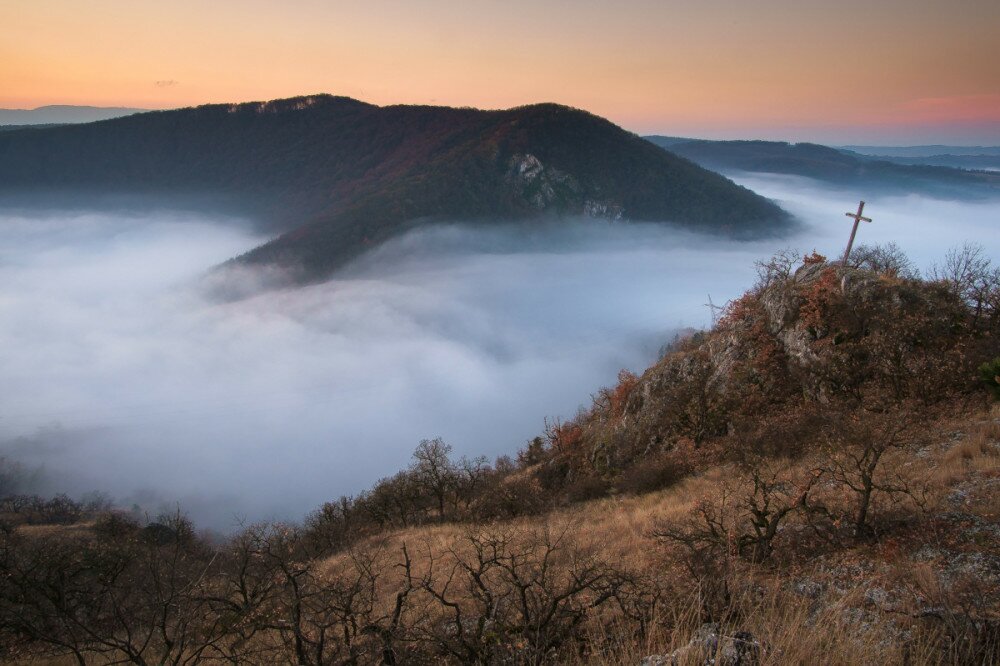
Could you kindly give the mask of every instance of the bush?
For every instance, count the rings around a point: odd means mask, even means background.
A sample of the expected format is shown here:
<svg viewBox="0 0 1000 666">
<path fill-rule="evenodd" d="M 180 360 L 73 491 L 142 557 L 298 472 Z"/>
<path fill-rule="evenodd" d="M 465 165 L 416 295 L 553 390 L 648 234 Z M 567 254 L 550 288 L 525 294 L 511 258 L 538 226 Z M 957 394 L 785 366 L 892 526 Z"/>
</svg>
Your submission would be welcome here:
<svg viewBox="0 0 1000 666">
<path fill-rule="evenodd" d="M 607 480 L 601 477 L 588 476 L 580 478 L 570 484 L 566 490 L 567 499 L 571 502 L 582 502 L 605 497 L 611 488 L 611 483 Z"/>
<path fill-rule="evenodd" d="M 528 475 L 520 475 L 510 477 L 500 482 L 492 493 L 482 495 L 472 502 L 468 510 L 469 516 L 473 521 L 484 522 L 514 518 L 520 516 L 541 513 L 547 506 L 545 495 L 536 477 Z"/>
<path fill-rule="evenodd" d="M 639 495 L 662 489 L 675 484 L 685 477 L 689 472 L 689 467 L 669 454 L 665 454 L 643 461 L 625 470 L 618 484 L 619 491 L 632 494 Z"/>
<path fill-rule="evenodd" d="M 114 540 L 128 537 L 139 531 L 140 527 L 135 519 L 127 514 L 115 511 L 109 511 L 98 516 L 94 522 L 93 530 L 99 538 L 107 540 Z"/>
<path fill-rule="evenodd" d="M 995 400 L 1000 400 L 1000 355 L 991 361 L 982 364 L 979 368 L 980 377 Z"/>
</svg>

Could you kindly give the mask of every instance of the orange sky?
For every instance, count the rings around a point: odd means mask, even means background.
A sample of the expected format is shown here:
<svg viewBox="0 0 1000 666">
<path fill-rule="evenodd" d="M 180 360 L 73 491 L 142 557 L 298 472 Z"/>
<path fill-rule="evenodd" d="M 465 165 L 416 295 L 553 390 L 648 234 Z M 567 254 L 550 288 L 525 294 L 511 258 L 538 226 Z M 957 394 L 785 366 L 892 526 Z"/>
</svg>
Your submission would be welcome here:
<svg viewBox="0 0 1000 666">
<path fill-rule="evenodd" d="M 30 108 L 51 103 L 166 108 L 204 103 L 256 100 L 320 92 L 348 95 L 376 103 L 426 103 L 497 108 L 550 100 L 588 109 L 637 132 L 713 136 L 764 136 L 785 139 L 984 142 L 1000 144 L 1000 3 L 996 0 L 838 0 L 735 0 L 598 2 L 590 0 L 431 0 L 340 2 L 333 0 L 235 0 L 150 2 L 139 0 L 0 0 L 0 107 Z"/>
</svg>

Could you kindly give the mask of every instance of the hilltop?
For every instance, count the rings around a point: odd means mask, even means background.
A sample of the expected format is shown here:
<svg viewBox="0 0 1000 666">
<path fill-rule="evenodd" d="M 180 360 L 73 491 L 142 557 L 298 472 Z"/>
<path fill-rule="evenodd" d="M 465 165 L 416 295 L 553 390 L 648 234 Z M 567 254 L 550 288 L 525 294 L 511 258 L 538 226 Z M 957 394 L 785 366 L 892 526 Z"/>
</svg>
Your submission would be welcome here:
<svg viewBox="0 0 1000 666">
<path fill-rule="evenodd" d="M 416 225 L 439 221 L 528 220 L 548 215 L 600 217 L 615 220 L 666 222 L 706 232 L 748 236 L 775 233 L 790 222 L 777 205 L 687 160 L 663 151 L 598 116 L 552 103 L 498 111 L 422 106 L 376 106 L 348 98 L 320 95 L 267 102 L 221 105 L 145 113 L 92 124 L 0 133 L 0 194 L 24 202 L 112 195 L 147 196 L 156 201 L 195 200 L 250 216 L 279 237 L 240 258 L 239 262 L 288 266 L 298 281 L 321 278 L 364 251 Z"/>
<path fill-rule="evenodd" d="M 0 642 L 8 661 L 63 656 L 85 663 L 96 655 L 139 662 L 193 660 L 248 663 L 667 664 L 995 664 L 1000 654 L 1000 521 L 996 493 L 1000 467 L 1000 369 L 1000 272 L 973 246 L 952 252 L 933 277 L 922 280 L 894 247 L 858 247 L 849 266 L 828 262 L 822 256 L 779 255 L 759 265 L 759 282 L 733 303 L 715 327 L 675 341 L 662 357 L 639 376 L 626 372 L 571 421 L 551 423 L 512 458 L 456 460 L 441 439 L 421 441 L 410 466 L 357 496 L 331 500 L 299 525 L 254 525 L 223 541 L 200 537 L 180 513 L 145 520 L 102 506 L 85 507 L 67 500 L 9 497 L 0 506 L 6 527 L 0 534 Z"/>
</svg>

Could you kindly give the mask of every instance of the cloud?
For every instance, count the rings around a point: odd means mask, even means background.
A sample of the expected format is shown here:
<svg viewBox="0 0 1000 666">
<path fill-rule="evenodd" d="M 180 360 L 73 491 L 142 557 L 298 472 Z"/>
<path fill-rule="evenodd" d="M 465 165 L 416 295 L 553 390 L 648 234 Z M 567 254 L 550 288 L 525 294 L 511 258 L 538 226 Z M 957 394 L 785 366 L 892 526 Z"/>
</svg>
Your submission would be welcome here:
<svg viewBox="0 0 1000 666">
<path fill-rule="evenodd" d="M 158 80 L 154 82 L 154 86 L 160 88 L 172 87 L 179 85 L 178 81 L 170 79 L 171 80 Z"/>
<path fill-rule="evenodd" d="M 612 383 L 620 367 L 643 370 L 679 327 L 706 325 L 708 293 L 717 304 L 737 296 L 753 281 L 753 261 L 787 245 L 838 255 L 850 229 L 844 215 L 865 193 L 829 190 L 802 179 L 752 176 L 742 182 L 778 199 L 809 223 L 792 237 L 744 244 L 685 233 L 662 226 L 583 222 L 536 226 L 443 226 L 417 231 L 383 246 L 324 284 L 221 300 L 260 275 L 231 273 L 206 280 L 205 269 L 263 240 L 229 219 L 165 213 L 145 216 L 57 214 L 31 218 L 0 212 L 0 366 L 5 388 L 0 407 L 0 456 L 6 452 L 42 474 L 50 490 L 105 490 L 126 503 L 179 502 L 204 524 L 225 528 L 235 519 L 297 518 L 330 498 L 356 492 L 402 467 L 420 438 L 442 436 L 463 455 L 511 453 L 542 429 L 545 417 L 570 418 L 600 386 Z M 1000 257 L 1000 241 L 992 231 L 998 205 L 949 203 L 916 197 L 868 200 L 874 223 L 863 228 L 860 242 L 896 240 L 924 266 L 964 239 L 987 241 L 993 257 Z"/>
</svg>

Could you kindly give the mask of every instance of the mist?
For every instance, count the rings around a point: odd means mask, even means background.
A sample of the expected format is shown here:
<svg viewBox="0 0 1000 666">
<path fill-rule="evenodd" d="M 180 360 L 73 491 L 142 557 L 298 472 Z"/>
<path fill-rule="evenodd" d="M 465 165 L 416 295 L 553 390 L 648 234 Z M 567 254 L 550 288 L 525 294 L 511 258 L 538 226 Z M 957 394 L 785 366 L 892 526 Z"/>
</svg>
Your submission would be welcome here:
<svg viewBox="0 0 1000 666">
<path fill-rule="evenodd" d="M 202 525 L 228 530 L 242 520 L 298 519 L 325 501 L 361 490 L 406 465 L 419 439 L 441 436 L 461 455 L 512 454 L 551 419 L 569 419 L 623 368 L 641 372 L 680 329 L 709 325 L 708 294 L 719 305 L 743 292 L 754 280 L 753 261 L 787 247 L 839 256 L 851 226 L 844 214 L 864 193 L 834 190 L 804 179 L 738 174 L 737 181 L 779 202 L 803 222 L 789 237 L 742 243 L 684 232 L 666 226 L 577 220 L 531 227 L 446 225 L 410 232 L 365 256 L 327 282 L 302 288 L 260 292 L 234 301 L 219 294 L 243 293 L 262 276 L 246 271 L 211 273 L 209 268 L 264 241 L 240 220 L 185 212 L 0 214 L 0 452 L 38 472 L 42 492 L 106 491 L 120 503 L 152 511 L 178 504 Z M 946 202 L 915 196 L 870 199 L 865 212 L 876 220 L 859 231 L 859 243 L 896 241 L 922 269 L 941 259 L 947 248 L 969 240 L 982 243 L 993 258 L 1000 257 L 999 204 Z"/>
</svg>

